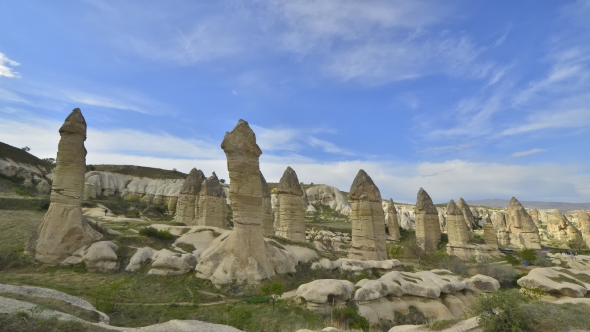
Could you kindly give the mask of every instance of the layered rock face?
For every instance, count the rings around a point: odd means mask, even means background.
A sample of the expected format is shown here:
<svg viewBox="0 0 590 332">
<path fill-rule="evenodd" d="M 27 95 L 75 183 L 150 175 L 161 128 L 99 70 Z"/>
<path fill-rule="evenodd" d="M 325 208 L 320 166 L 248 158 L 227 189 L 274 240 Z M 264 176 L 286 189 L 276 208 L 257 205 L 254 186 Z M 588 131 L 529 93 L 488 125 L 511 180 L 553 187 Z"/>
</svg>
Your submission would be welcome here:
<svg viewBox="0 0 590 332">
<path fill-rule="evenodd" d="M 381 260 L 387 259 L 385 235 L 385 222 L 380 191 L 366 172 L 361 169 L 354 180 L 350 190 L 350 197 L 352 209 L 351 217 L 352 223 L 352 238 L 349 258 L 356 259 Z"/>
<path fill-rule="evenodd" d="M 513 197 L 510 202 L 506 214 L 506 224 L 510 239 L 510 243 L 518 247 L 532 249 L 541 249 L 539 232 L 538 229 L 530 216 L 519 201 Z"/>
<path fill-rule="evenodd" d="M 590 226 L 590 215 L 584 210 L 580 210 L 579 214 L 578 212 L 577 220 L 579 229 L 583 229 L 587 226 Z"/>
<path fill-rule="evenodd" d="M 175 220 L 178 222 L 182 222 L 188 225 L 196 224 L 196 218 L 198 207 L 198 196 L 200 192 L 203 181 L 205 181 L 205 177 L 202 171 L 195 168 L 193 168 L 189 173 L 180 190 L 177 202 Z"/>
<path fill-rule="evenodd" d="M 541 224 L 541 222 L 539 218 L 539 211 L 535 208 L 533 208 L 528 212 L 536 226 L 539 227 Z"/>
<path fill-rule="evenodd" d="M 262 221 L 263 235 L 267 236 L 274 235 L 274 214 L 272 210 L 271 195 L 268 185 L 264 177 L 261 172 L 260 176 L 262 189 L 262 214 L 263 212 Z"/>
<path fill-rule="evenodd" d="M 296 261 L 287 251 L 266 243 L 262 234 L 262 186 L 260 177 L 259 158 L 262 152 L 256 143 L 256 137 L 246 121 L 240 120 L 234 129 L 225 135 L 221 147 L 226 154 L 230 181 L 230 198 L 233 210 L 234 228 L 228 235 L 222 235 L 215 239 L 206 251 L 202 253 L 200 261 L 196 267 L 197 277 L 211 280 L 215 284 L 227 284 L 235 280 L 253 282 L 268 278 L 276 274 L 290 273 L 295 272 Z"/>
<path fill-rule="evenodd" d="M 386 209 L 386 222 L 388 226 L 389 233 L 391 240 L 399 241 L 401 237 L 399 227 L 397 212 L 394 203 L 391 198 L 388 202 Z"/>
<path fill-rule="evenodd" d="M 498 249 L 498 241 L 494 227 L 493 223 L 489 217 L 488 216 L 485 220 L 483 237 L 486 245 L 493 249 Z"/>
<path fill-rule="evenodd" d="M 416 237 L 417 243 L 421 248 L 427 252 L 434 252 L 441 239 L 441 234 L 438 215 L 438 212 L 427 192 L 421 187 L 417 196 L 417 201 L 415 207 L 415 221 Z"/>
<path fill-rule="evenodd" d="M 288 166 L 280 180 L 276 191 L 279 199 L 278 216 L 279 229 L 278 236 L 295 241 L 305 241 L 305 215 L 306 205 L 304 201 L 304 193 L 295 172 L 291 167 Z"/>
<path fill-rule="evenodd" d="M 333 210 L 344 215 L 350 215 L 352 210 L 350 204 L 344 195 L 336 188 L 331 186 L 325 185 L 318 185 L 309 188 L 305 191 L 307 195 L 309 204 L 321 204 L 330 206 Z"/>
<path fill-rule="evenodd" d="M 465 221 L 469 230 L 472 230 L 475 224 L 475 220 L 472 212 L 470 207 L 462 197 L 460 197 L 457 203 L 458 208 L 463 212 L 464 218 Z"/>
<path fill-rule="evenodd" d="M 560 211 L 556 209 L 553 213 L 548 221 L 547 226 L 547 232 L 554 237 L 563 242 L 572 241 L 579 243 L 583 242 L 581 232 L 572 225 L 569 221 Z"/>
<path fill-rule="evenodd" d="M 49 208 L 39 225 L 26 243 L 26 252 L 33 255 L 38 261 L 48 264 L 57 264 L 80 248 L 102 237 L 98 232 L 94 231 L 82 217 L 81 205 L 83 196 L 86 166 L 85 162 L 86 152 L 84 145 L 86 138 L 86 122 L 79 109 L 75 108 L 66 119 L 59 131 L 61 138 L 58 146 L 58 150 Z"/>
<path fill-rule="evenodd" d="M 467 244 L 469 241 L 469 231 L 465 222 L 464 215 L 462 211 L 458 207 L 452 199 L 447 206 L 447 231 L 449 244 L 453 245 L 458 244 Z"/>
<path fill-rule="evenodd" d="M 213 174 L 202 182 L 197 204 L 198 208 L 197 211 L 198 225 L 205 226 L 210 226 L 224 228 L 227 222 L 227 206 L 225 193 L 218 178 L 213 171 Z"/>
</svg>

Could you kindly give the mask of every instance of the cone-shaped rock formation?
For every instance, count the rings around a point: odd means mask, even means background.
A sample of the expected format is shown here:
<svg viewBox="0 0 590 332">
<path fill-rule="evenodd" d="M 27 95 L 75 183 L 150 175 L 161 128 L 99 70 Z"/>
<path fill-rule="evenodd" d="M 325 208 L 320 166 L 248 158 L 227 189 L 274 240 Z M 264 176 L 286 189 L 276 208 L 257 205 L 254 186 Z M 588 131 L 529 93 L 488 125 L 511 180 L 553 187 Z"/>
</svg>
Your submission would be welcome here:
<svg viewBox="0 0 590 332">
<path fill-rule="evenodd" d="M 177 222 L 182 222 L 188 224 L 186 225 L 196 224 L 196 215 L 198 208 L 197 204 L 198 202 L 198 196 L 201 190 L 202 182 L 206 179 L 202 171 L 195 168 L 193 168 L 189 173 L 180 190 L 176 207 L 176 214 L 175 218 Z"/>
<path fill-rule="evenodd" d="M 350 190 L 350 197 L 352 209 L 351 217 L 352 225 L 352 238 L 349 258 L 355 259 L 378 260 L 383 260 L 387 259 L 385 235 L 385 222 L 381 196 L 379 190 L 370 177 L 365 171 L 361 169 L 354 180 Z"/>
<path fill-rule="evenodd" d="M 99 233 L 92 229 L 82 217 L 81 205 L 83 197 L 86 167 L 85 159 L 87 151 L 84 146 L 87 126 L 80 110 L 76 107 L 66 119 L 59 131 L 61 138 L 59 143 L 49 208 L 38 227 L 34 231 L 26 244 L 26 252 L 34 256 L 38 261 L 48 264 L 58 264 L 78 249 L 102 237 Z"/>
<path fill-rule="evenodd" d="M 263 211 L 262 220 L 263 235 L 267 236 L 274 235 L 274 215 L 272 209 L 271 198 L 271 194 L 266 181 L 264 177 L 261 172 L 260 176 L 262 189 L 262 207 Z"/>
<path fill-rule="evenodd" d="M 470 207 L 462 197 L 460 197 L 457 203 L 458 208 L 461 210 L 464 216 L 464 219 L 469 230 L 472 230 L 475 224 L 475 219 L 472 212 Z"/>
<path fill-rule="evenodd" d="M 541 249 L 539 232 L 537 227 L 530 216 L 520 202 L 516 198 L 512 197 L 506 212 L 506 224 L 510 239 L 511 244 L 522 248 L 537 249 Z"/>
<path fill-rule="evenodd" d="M 490 218 L 491 217 L 486 217 L 484 227 L 484 232 L 483 236 L 485 244 L 489 246 L 490 248 L 494 249 L 498 249 L 498 241 L 494 227 L 494 226 Z"/>
<path fill-rule="evenodd" d="M 399 241 L 401 237 L 400 233 L 399 224 L 397 213 L 397 210 L 392 199 L 389 199 L 387 207 L 387 219 L 386 221 L 391 239 L 395 241 Z"/>
<path fill-rule="evenodd" d="M 280 180 L 276 191 L 278 195 L 279 203 L 278 213 L 279 215 L 279 231 L 278 236 L 295 241 L 305 241 L 305 214 L 306 206 L 304 202 L 304 192 L 300 184 L 296 173 L 291 167 L 287 167 Z"/>
<path fill-rule="evenodd" d="M 230 199 L 233 210 L 234 230 L 226 235 L 219 236 L 201 256 L 201 260 L 195 268 L 198 277 L 211 280 L 215 284 L 226 284 L 235 280 L 253 282 L 271 277 L 277 273 L 281 274 L 295 272 L 296 261 L 288 252 L 265 242 L 262 233 L 262 188 L 259 165 L 259 157 L 262 153 L 256 142 L 256 137 L 246 121 L 240 120 L 234 129 L 226 134 L 221 145 L 226 155 L 230 181 Z"/>
<path fill-rule="evenodd" d="M 198 199 L 198 225 L 225 228 L 227 221 L 227 200 L 222 186 L 214 171 L 211 176 L 202 182 L 201 189 Z"/>
<path fill-rule="evenodd" d="M 447 206 L 447 226 L 448 242 L 453 245 L 458 244 L 467 244 L 470 238 L 468 229 L 464 218 L 464 214 L 455 203 L 452 199 Z"/>
<path fill-rule="evenodd" d="M 415 216 L 416 238 L 418 246 L 427 252 L 434 252 L 440 242 L 441 238 L 440 224 L 439 223 L 438 212 L 427 192 L 421 187 L 417 196 L 417 201 L 415 207 Z"/>
</svg>

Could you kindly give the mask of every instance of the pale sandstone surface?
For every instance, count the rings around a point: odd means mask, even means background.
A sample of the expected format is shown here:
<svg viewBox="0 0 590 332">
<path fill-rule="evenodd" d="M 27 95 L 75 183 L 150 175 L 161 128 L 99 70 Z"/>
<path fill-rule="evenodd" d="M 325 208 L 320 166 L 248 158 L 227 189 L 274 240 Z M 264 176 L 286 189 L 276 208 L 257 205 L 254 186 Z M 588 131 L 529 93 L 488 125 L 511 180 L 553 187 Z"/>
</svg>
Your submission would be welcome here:
<svg viewBox="0 0 590 332">
<path fill-rule="evenodd" d="M 550 235 L 558 240 L 563 242 L 572 241 L 579 243 L 583 241 L 582 234 L 578 229 L 573 226 L 570 222 L 559 210 L 555 209 L 552 214 L 547 223 L 547 231 Z"/>
<path fill-rule="evenodd" d="M 536 268 L 530 271 L 527 276 L 520 278 L 517 282 L 519 286 L 536 289 L 546 292 L 553 295 L 573 297 L 574 298 L 580 298 L 585 297 L 590 287 L 590 284 L 585 283 L 582 279 L 587 280 L 590 276 L 590 272 L 578 270 L 555 267 L 544 267 L 542 268 Z M 576 278 L 576 275 L 580 275 L 580 279 Z"/>
<path fill-rule="evenodd" d="M 256 142 L 255 134 L 250 128 L 247 122 L 240 120 L 234 129 L 226 134 L 221 145 L 226 154 L 230 180 L 230 198 L 233 210 L 234 228 L 229 234 L 218 236 L 201 256 L 201 260 L 196 267 L 198 277 L 211 280 L 215 284 L 226 284 L 235 280 L 240 281 L 255 282 L 278 274 L 295 272 L 296 260 L 286 251 L 275 247 L 265 242 L 262 232 L 262 190 L 259 166 L 259 157 L 262 153 Z"/>
<path fill-rule="evenodd" d="M 197 224 L 200 226 L 208 226 L 222 228 L 226 227 L 227 219 L 227 202 L 223 188 L 216 174 L 213 172 L 209 178 L 203 180 L 197 202 L 198 207 L 196 216 L 198 221 Z"/>
<path fill-rule="evenodd" d="M 275 235 L 274 226 L 274 214 L 272 209 L 272 205 L 271 194 L 267 183 L 262 173 L 260 173 L 261 184 L 262 188 L 262 207 L 263 211 L 262 222 L 263 235 L 266 236 Z"/>
<path fill-rule="evenodd" d="M 398 213 L 398 217 L 400 225 L 400 227 L 407 230 L 411 230 L 416 228 L 415 211 L 414 206 L 405 204 L 403 205 L 397 205 L 396 208 Z"/>
<path fill-rule="evenodd" d="M 355 291 L 355 287 L 353 283 L 347 280 L 327 279 L 319 279 L 306 284 L 303 284 L 298 287 L 296 294 L 297 297 L 305 301 L 309 309 L 323 314 L 331 312 L 333 307 L 344 306 L 348 300 L 353 298 Z"/>
<path fill-rule="evenodd" d="M 180 275 L 188 272 L 194 268 L 197 262 L 195 257 L 190 254 L 178 254 L 166 249 L 162 249 L 154 254 L 152 258 L 153 262 L 150 269 L 147 274 L 150 275 L 154 275 L 169 276 Z"/>
<path fill-rule="evenodd" d="M 280 180 L 276 191 L 279 199 L 278 216 L 279 231 L 277 235 L 281 237 L 295 241 L 305 241 L 305 217 L 306 205 L 304 201 L 304 191 L 300 184 L 296 173 L 291 167 L 287 167 Z"/>
<path fill-rule="evenodd" d="M 74 109 L 66 119 L 59 131 L 61 138 L 58 146 L 58 150 L 49 208 L 39 225 L 27 241 L 25 251 L 33 256 L 39 261 L 46 264 L 57 264 L 80 248 L 103 237 L 88 225 L 82 216 L 81 204 L 84 190 L 84 176 L 86 169 L 85 157 L 87 153 L 84 144 L 86 137 L 86 123 L 79 109 Z"/>
<path fill-rule="evenodd" d="M 307 195 L 309 204 L 321 204 L 330 206 L 333 210 L 344 215 L 350 215 L 352 210 L 351 206 L 349 202 L 346 198 L 337 188 L 327 185 L 317 185 L 311 187 L 306 190 Z"/>
<path fill-rule="evenodd" d="M 495 229 L 493 224 L 489 216 L 485 218 L 484 230 L 484 234 L 483 236 L 485 244 L 489 246 L 490 248 L 494 249 L 498 249 L 498 241 Z"/>
<path fill-rule="evenodd" d="M 118 246 L 109 241 L 102 241 L 91 244 L 85 252 L 82 259 L 89 272 L 104 272 L 113 271 L 118 268 L 117 256 L 116 253 Z"/>
<path fill-rule="evenodd" d="M 513 197 L 510 202 L 506 214 L 506 227 L 509 234 L 510 244 L 518 247 L 532 249 L 541 249 L 539 232 L 537 227 L 530 216 L 519 201 Z"/>
<path fill-rule="evenodd" d="M 438 215 L 438 212 L 427 192 L 421 187 L 417 196 L 417 201 L 415 207 L 415 216 L 416 240 L 419 246 L 424 250 L 428 252 L 434 252 L 441 239 L 441 234 Z"/>
<path fill-rule="evenodd" d="M 198 199 L 202 184 L 205 179 L 205 177 L 202 171 L 195 168 L 193 168 L 189 173 L 182 185 L 179 194 L 175 211 L 176 212 L 175 219 L 178 222 L 182 222 L 188 225 L 194 225 L 196 222 L 196 217 L 198 213 Z"/>
<path fill-rule="evenodd" d="M 389 239 L 395 241 L 399 241 L 401 239 L 399 221 L 396 208 L 392 199 L 383 202 L 383 207 L 385 214 L 385 218 L 389 233 Z"/>
<path fill-rule="evenodd" d="M 457 203 L 458 208 L 463 212 L 465 222 L 469 230 L 473 229 L 475 225 L 475 221 L 473 213 L 471 209 L 464 199 L 460 197 Z"/>
<path fill-rule="evenodd" d="M 362 168 L 357 174 L 352 184 L 350 191 L 350 197 L 352 209 L 351 215 L 352 231 L 352 237 L 351 246 L 348 257 L 354 259 L 379 260 L 383 260 L 387 259 L 385 234 L 385 221 L 381 195 L 378 188 L 370 177 Z"/>
</svg>

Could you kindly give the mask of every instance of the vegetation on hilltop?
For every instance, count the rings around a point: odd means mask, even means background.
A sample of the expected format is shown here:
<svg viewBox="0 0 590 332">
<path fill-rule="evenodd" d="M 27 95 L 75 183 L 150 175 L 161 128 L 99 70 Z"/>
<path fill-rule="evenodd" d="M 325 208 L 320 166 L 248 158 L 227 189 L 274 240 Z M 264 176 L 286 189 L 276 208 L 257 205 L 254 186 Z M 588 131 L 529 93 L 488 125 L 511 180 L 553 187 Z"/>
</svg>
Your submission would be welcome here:
<svg viewBox="0 0 590 332">
<path fill-rule="evenodd" d="M 145 177 L 155 179 L 185 179 L 188 175 L 188 174 L 175 170 L 168 170 L 157 168 L 148 167 L 131 165 L 88 165 L 87 168 L 88 171 L 101 171 L 115 173 L 137 177 Z"/>
<path fill-rule="evenodd" d="M 15 147 L 2 142 L 0 142 L 0 158 L 8 158 L 18 163 L 42 166 L 48 170 L 52 169 L 54 165 L 48 160 L 43 160 L 20 148 Z"/>
</svg>

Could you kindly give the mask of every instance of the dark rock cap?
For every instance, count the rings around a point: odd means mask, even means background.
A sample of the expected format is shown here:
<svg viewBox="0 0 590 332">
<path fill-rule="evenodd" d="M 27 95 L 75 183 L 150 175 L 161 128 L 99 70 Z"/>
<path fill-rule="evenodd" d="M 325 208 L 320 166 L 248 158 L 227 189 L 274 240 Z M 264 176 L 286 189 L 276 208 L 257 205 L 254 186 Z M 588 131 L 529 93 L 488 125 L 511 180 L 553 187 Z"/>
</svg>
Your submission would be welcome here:
<svg viewBox="0 0 590 332">
<path fill-rule="evenodd" d="M 300 184 L 296 173 L 291 167 L 287 167 L 282 176 L 279 182 L 276 192 L 279 194 L 290 194 L 299 196 L 303 196 L 303 190 Z"/>
<path fill-rule="evenodd" d="M 75 108 L 68 116 L 59 130 L 60 135 L 66 134 L 70 134 L 81 135 L 86 139 L 87 125 L 83 116 L 79 108 Z"/>
<path fill-rule="evenodd" d="M 360 169 L 355 178 L 351 186 L 349 195 L 351 199 L 355 200 L 366 199 L 373 201 L 380 201 L 382 200 L 379 189 L 375 184 L 370 176 L 362 169 Z"/>
<path fill-rule="evenodd" d="M 415 212 L 417 213 L 430 214 L 434 214 L 438 215 L 438 211 L 433 203 L 431 198 L 427 192 L 422 188 L 420 188 L 420 189 L 417 196 L 417 201 L 415 207 Z"/>
<path fill-rule="evenodd" d="M 180 194 L 191 194 L 196 195 L 200 193 L 202 183 L 206 179 L 202 171 L 195 168 L 193 168 L 189 173 L 182 186 L 180 190 Z"/>
<path fill-rule="evenodd" d="M 451 199 L 447 206 L 447 215 L 455 215 L 453 216 L 463 215 L 463 213 L 455 203 L 454 200 Z"/>
<path fill-rule="evenodd" d="M 223 140 L 221 146 L 225 153 L 236 153 L 258 157 L 262 154 L 262 152 L 256 142 L 256 138 L 255 134 L 249 126 L 247 121 L 240 119 L 237 124 L 231 132 L 226 132 Z"/>
</svg>

